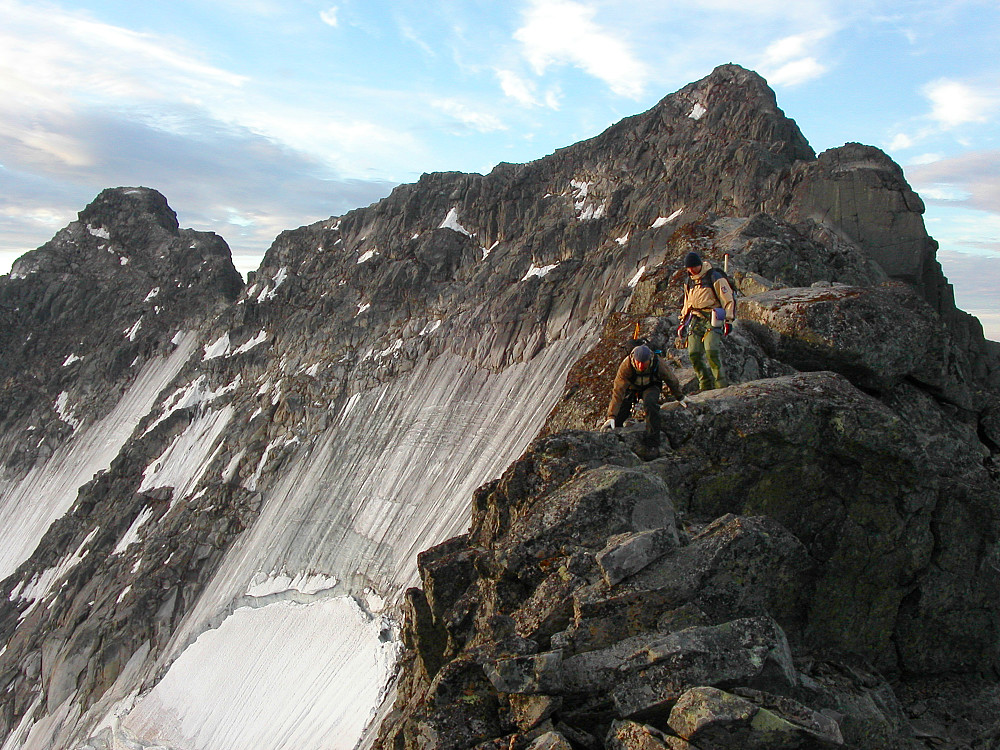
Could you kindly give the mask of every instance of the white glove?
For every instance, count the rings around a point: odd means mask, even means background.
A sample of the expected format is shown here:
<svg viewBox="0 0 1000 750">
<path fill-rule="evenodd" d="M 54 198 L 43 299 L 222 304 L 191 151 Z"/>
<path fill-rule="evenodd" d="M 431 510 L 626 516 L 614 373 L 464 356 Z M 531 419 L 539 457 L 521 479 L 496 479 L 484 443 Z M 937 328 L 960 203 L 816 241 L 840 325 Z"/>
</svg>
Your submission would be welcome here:
<svg viewBox="0 0 1000 750">
<path fill-rule="evenodd" d="M 610 418 L 599 427 L 603 431 L 615 431 L 616 425 L 614 418 Z"/>
</svg>

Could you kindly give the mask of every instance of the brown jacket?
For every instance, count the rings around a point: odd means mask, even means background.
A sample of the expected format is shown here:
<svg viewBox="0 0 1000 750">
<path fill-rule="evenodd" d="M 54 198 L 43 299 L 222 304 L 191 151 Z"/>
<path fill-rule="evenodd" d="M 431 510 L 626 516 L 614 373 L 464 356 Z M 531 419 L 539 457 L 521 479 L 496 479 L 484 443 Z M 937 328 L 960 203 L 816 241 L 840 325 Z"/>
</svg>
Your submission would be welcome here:
<svg viewBox="0 0 1000 750">
<path fill-rule="evenodd" d="M 706 317 L 710 317 L 712 309 L 721 306 L 726 310 L 726 321 L 731 322 L 736 318 L 736 304 L 732 289 L 726 279 L 720 276 L 711 286 L 707 284 L 706 275 L 714 268 L 709 261 L 703 261 L 701 273 L 686 280 L 684 290 L 684 301 L 680 316 L 683 321 L 689 312 Z M 706 284 L 703 286 L 699 285 L 699 281 Z"/>
<path fill-rule="evenodd" d="M 655 372 L 640 373 L 634 368 L 630 355 L 625 357 L 618 369 L 613 386 L 611 399 L 608 409 L 608 418 L 615 418 L 628 392 L 641 393 L 651 386 L 658 386 L 662 383 L 666 383 L 674 397 L 680 401 L 683 394 L 679 381 L 661 357 L 654 355 L 654 361 L 656 365 Z"/>
</svg>

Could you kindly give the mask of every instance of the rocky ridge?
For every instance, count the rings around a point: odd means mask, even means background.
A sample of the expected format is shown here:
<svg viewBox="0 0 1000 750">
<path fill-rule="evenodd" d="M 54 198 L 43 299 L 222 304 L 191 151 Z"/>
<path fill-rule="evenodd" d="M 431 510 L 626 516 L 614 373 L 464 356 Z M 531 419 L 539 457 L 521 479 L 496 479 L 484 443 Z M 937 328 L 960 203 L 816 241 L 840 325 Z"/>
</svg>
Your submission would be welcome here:
<svg viewBox="0 0 1000 750">
<path fill-rule="evenodd" d="M 876 727 L 886 746 L 906 739 L 905 686 L 891 687 L 880 674 L 934 676 L 993 665 L 996 635 L 993 583 L 1000 354 L 953 302 L 920 219 L 922 207 L 896 166 L 878 150 L 850 145 L 816 157 L 759 75 L 727 65 L 640 115 L 530 165 L 501 165 L 489 175 L 433 174 L 365 209 L 281 234 L 234 305 L 211 307 L 237 290 L 222 261 L 200 309 L 181 294 L 154 314 L 167 321 L 144 345 L 164 391 L 133 415 L 122 444 L 5 581 L 0 622 L 0 730 L 20 747 L 110 747 L 116 742 L 240 748 L 239 722 L 216 707 L 217 735 L 198 728 L 165 737 L 157 687 L 207 629 L 223 634 L 237 609 L 347 597 L 374 628 L 369 648 L 380 658 L 394 649 L 393 621 L 371 601 L 406 602 L 405 655 L 396 713 L 383 725 L 382 742 L 396 746 L 515 746 L 531 740 L 595 747 L 607 742 L 693 743 L 697 748 L 758 741 L 761 725 L 795 743 L 857 743 L 862 727 Z M 666 345 L 678 296 L 668 275 L 690 248 L 712 257 L 729 251 L 745 318 L 725 343 L 736 386 L 669 413 L 670 444 L 652 450 L 631 439 L 588 433 L 605 406 L 610 375 L 637 320 L 646 335 Z M 161 195 L 118 190 L 58 236 L 92 244 L 111 283 L 141 264 L 114 261 L 101 243 L 125 237 L 159 269 L 162 239 L 178 229 Z M 72 253 L 40 251 L 0 285 L 42 297 L 51 274 L 74 274 Z M 414 555 L 468 528 L 472 488 L 502 473 L 541 430 L 548 435 L 475 497 L 471 531 L 421 556 L 422 591 L 402 592 L 415 581 Z M 101 307 L 94 330 L 132 330 L 131 311 Z M 878 320 L 905 314 L 906 336 L 884 343 Z M 125 357 L 118 333 L 94 347 L 104 358 Z M 733 721 L 698 731 L 692 717 L 728 713 Z M 56 285 L 49 296 L 72 312 L 83 303 Z M 175 702 L 161 710 L 187 721 L 197 707 Z M 206 321 L 190 340 L 176 337 L 200 316 Z M 58 385 L 37 400 L 56 410 Z M 684 355 L 667 352 L 688 383 Z M 955 635 L 950 647 L 936 643 L 938 628 Z M 51 348 L 31 354 L 52 368 Z M 45 469 L 43 455 L 16 462 Z M 923 702 L 935 718 L 940 692 Z M 596 511 L 613 500 L 614 518 Z"/>
</svg>

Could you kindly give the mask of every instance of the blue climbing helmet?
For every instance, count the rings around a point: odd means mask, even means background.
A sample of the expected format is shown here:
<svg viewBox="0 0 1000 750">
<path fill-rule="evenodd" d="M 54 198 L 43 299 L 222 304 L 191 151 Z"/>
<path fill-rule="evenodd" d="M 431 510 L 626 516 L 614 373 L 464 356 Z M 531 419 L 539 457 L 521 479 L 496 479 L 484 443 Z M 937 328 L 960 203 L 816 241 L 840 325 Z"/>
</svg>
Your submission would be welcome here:
<svg viewBox="0 0 1000 750">
<path fill-rule="evenodd" d="M 645 345 L 639 345 L 634 348 L 631 353 L 631 357 L 633 365 L 638 372 L 645 372 L 650 366 L 653 356 L 651 349 Z"/>
</svg>

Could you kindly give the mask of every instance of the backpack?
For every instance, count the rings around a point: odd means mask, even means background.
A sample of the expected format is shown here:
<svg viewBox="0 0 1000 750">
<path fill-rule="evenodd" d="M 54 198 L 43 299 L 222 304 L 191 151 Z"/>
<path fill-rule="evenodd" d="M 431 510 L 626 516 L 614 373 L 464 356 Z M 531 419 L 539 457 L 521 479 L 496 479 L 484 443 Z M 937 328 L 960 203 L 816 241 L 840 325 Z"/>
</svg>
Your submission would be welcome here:
<svg viewBox="0 0 1000 750">
<path fill-rule="evenodd" d="M 727 282 L 732 292 L 734 301 L 734 314 L 733 319 L 739 316 L 735 314 L 738 310 L 738 298 L 739 294 L 737 286 L 727 272 L 721 268 L 713 266 L 709 271 L 697 280 L 688 279 L 687 283 L 689 287 L 697 286 L 701 288 L 710 287 L 715 295 L 720 307 L 724 307 L 723 301 L 719 298 L 718 294 L 715 290 L 714 285 L 720 278 L 724 278 Z"/>
</svg>

